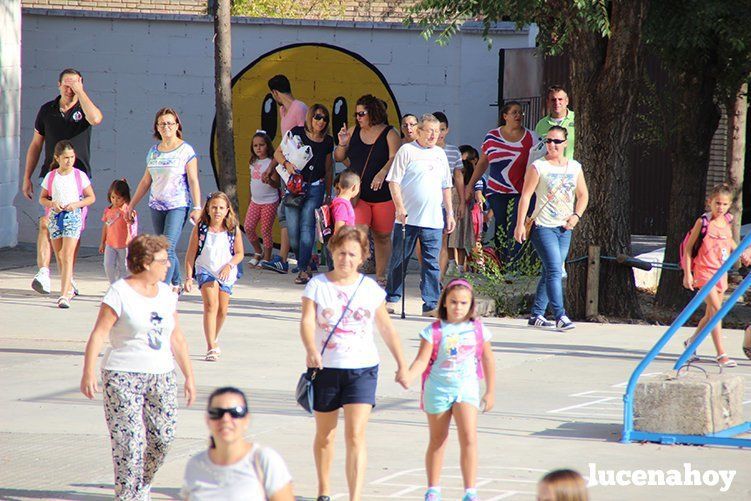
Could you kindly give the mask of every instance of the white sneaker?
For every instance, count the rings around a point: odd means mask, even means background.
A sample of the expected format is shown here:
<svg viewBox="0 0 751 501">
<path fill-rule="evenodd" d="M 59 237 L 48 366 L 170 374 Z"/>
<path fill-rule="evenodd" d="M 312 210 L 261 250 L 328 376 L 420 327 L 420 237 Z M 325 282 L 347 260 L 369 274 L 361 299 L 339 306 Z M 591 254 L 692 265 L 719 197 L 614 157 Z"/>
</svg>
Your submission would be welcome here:
<svg viewBox="0 0 751 501">
<path fill-rule="evenodd" d="M 62 309 L 66 309 L 70 308 L 70 302 L 68 298 L 64 296 L 60 296 L 57 301 L 57 303 L 58 307 Z"/>
<path fill-rule="evenodd" d="M 557 330 L 562 331 L 570 330 L 575 328 L 574 323 L 565 315 L 561 317 L 556 321 L 556 326 Z"/>
<path fill-rule="evenodd" d="M 49 269 L 45 267 L 40 268 L 36 275 L 35 275 L 31 284 L 32 289 L 41 294 L 50 294 L 51 286 L 50 276 L 49 273 Z"/>
</svg>

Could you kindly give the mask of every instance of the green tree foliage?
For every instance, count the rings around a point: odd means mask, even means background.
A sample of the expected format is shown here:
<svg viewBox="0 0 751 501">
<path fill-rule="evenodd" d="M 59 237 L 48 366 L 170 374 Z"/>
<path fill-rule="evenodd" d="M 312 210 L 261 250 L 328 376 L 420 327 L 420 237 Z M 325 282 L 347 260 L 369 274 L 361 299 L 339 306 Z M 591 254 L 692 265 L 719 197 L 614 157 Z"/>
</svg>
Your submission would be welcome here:
<svg viewBox="0 0 751 501">
<path fill-rule="evenodd" d="M 339 0 L 232 0 L 232 16 L 284 18 L 298 19 L 303 18 L 313 18 L 323 19 L 336 17 L 344 13 L 344 2 Z"/>
</svg>

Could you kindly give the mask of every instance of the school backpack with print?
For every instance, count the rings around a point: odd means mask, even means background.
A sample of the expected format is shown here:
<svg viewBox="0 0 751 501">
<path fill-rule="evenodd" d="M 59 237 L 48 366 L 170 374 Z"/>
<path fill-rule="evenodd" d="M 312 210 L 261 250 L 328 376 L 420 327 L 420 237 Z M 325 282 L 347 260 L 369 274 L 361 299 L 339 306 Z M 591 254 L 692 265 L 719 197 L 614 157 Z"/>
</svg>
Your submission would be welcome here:
<svg viewBox="0 0 751 501">
<path fill-rule="evenodd" d="M 205 244 L 208 232 L 208 225 L 200 221 L 197 227 L 198 239 L 198 248 L 196 254 L 196 260 L 201 253 Z M 234 246 L 236 234 L 237 233 L 228 231 L 229 249 L 231 254 L 234 255 Z M 239 280 L 243 274 L 242 261 L 237 266 L 237 279 Z M 194 265 L 193 272 L 194 279 L 196 270 Z"/>
<path fill-rule="evenodd" d="M 73 169 L 75 180 L 79 195 L 79 200 L 83 200 L 84 196 L 83 191 L 83 182 L 82 178 L 83 172 L 74 167 Z M 50 171 L 48 185 L 49 189 L 47 190 L 49 198 L 52 199 L 53 185 L 53 181 L 57 174 L 57 168 Z M 82 208 L 81 218 L 82 220 L 81 233 L 85 228 L 86 219 L 88 211 L 88 206 Z M 50 208 L 45 208 L 45 215 L 49 217 Z"/>
<path fill-rule="evenodd" d="M 333 234 L 333 219 L 330 205 L 323 205 L 320 207 L 315 209 L 316 233 L 317 241 L 325 245 Z"/>
<path fill-rule="evenodd" d="M 437 320 L 431 324 L 432 338 L 432 353 L 428 365 L 422 375 L 420 407 L 424 411 L 424 392 L 425 384 L 432 370 L 434 364 L 438 356 L 439 347 L 442 339 L 441 325 L 441 321 Z M 484 339 L 482 329 L 482 323 L 479 318 L 472 321 L 474 330 L 476 347 L 475 351 L 477 376 L 480 381 L 484 377 L 481 360 L 484 344 Z"/>
<path fill-rule="evenodd" d="M 691 255 L 692 259 L 696 257 L 708 230 L 711 214 L 712 213 L 707 212 L 701 215 L 701 229 L 696 241 L 691 250 Z M 685 235 L 679 247 L 679 267 L 685 272 L 684 268 L 685 264 L 684 260 L 686 255 L 686 250 L 690 237 L 693 228 L 691 227 Z M 728 224 L 732 223 L 733 218 L 732 214 L 726 212 L 725 217 Z"/>
</svg>

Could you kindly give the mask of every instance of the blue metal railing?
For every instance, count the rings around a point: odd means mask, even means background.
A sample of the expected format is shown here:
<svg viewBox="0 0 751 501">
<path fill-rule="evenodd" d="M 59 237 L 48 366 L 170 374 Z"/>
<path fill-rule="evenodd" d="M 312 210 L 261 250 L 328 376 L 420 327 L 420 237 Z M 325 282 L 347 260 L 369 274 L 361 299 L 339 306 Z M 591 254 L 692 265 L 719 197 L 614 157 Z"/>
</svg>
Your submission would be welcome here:
<svg viewBox="0 0 751 501">
<path fill-rule="evenodd" d="M 623 398 L 624 404 L 624 416 L 621 442 L 626 443 L 636 440 L 641 440 L 668 443 L 712 444 L 751 447 L 751 439 L 741 439 L 728 437 L 747 431 L 751 428 L 751 421 L 718 433 L 704 436 L 649 433 L 634 430 L 633 415 L 633 396 L 639 378 L 647 367 L 659 354 L 667 343 L 701 305 L 711 290 L 740 257 L 743 251 L 751 245 L 751 233 L 749 233 L 712 278 L 695 296 L 682 311 L 664 334 L 636 367 L 630 378 Z M 685 349 L 675 364 L 674 369 L 679 369 L 707 336 L 737 302 L 740 297 L 751 285 L 751 273 L 741 283 L 721 308 L 697 334 L 694 339 Z"/>
</svg>

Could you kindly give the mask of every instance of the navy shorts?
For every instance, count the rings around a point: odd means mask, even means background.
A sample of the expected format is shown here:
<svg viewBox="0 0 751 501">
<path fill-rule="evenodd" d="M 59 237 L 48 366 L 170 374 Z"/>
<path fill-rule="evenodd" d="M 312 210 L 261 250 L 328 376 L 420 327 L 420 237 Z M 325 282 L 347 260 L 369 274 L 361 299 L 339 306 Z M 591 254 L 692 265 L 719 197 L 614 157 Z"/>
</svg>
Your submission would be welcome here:
<svg viewBox="0 0 751 501">
<path fill-rule="evenodd" d="M 318 412 L 329 412 L 334 411 L 348 404 L 369 404 L 374 407 L 378 373 L 378 365 L 372 367 L 353 369 L 325 368 L 317 373 L 313 384 L 314 390 L 314 396 L 313 409 Z M 308 368 L 309 373 L 314 369 Z"/>
</svg>

